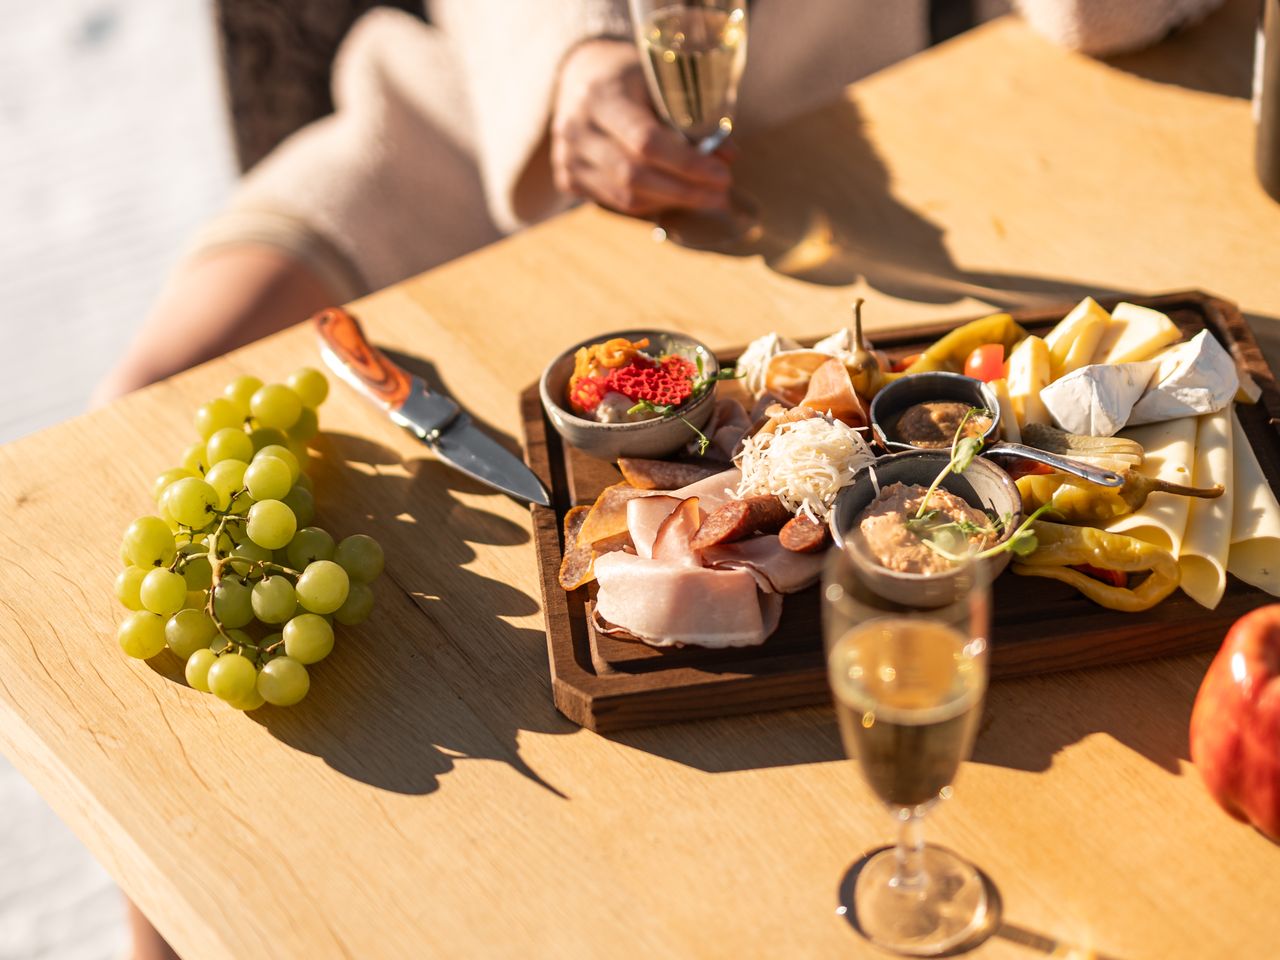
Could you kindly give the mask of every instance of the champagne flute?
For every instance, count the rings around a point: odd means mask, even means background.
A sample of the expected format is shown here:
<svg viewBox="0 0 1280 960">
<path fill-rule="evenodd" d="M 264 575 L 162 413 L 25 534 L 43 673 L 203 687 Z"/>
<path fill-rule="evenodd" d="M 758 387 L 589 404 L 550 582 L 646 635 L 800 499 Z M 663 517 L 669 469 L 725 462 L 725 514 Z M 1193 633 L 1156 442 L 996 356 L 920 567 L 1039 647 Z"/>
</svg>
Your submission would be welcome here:
<svg viewBox="0 0 1280 960">
<path fill-rule="evenodd" d="M 747 39 L 747 0 L 631 0 L 632 16 L 643 66 L 653 102 L 662 118 L 706 155 L 715 152 L 732 134 L 739 82 L 745 64 Z M 758 218 L 740 196 L 731 191 L 728 211 L 671 211 L 660 216 L 657 223 L 666 236 L 686 246 L 720 250 L 756 238 L 761 231 Z"/>
<path fill-rule="evenodd" d="M 967 558 L 946 575 L 953 586 L 941 591 L 941 607 L 905 606 L 882 595 L 893 575 L 879 566 L 856 531 L 843 550 L 831 550 L 823 580 L 823 621 L 829 675 L 844 745 L 877 798 L 888 806 L 899 827 L 897 846 L 870 856 L 859 871 L 853 893 L 855 926 L 877 945 L 906 955 L 931 956 L 949 951 L 975 936 L 987 921 L 987 896 L 978 870 L 951 851 L 922 842 L 924 814 L 939 800 L 949 798 L 960 763 L 969 756 L 975 739 L 987 683 L 987 641 L 990 618 L 989 571 L 984 562 Z"/>
</svg>

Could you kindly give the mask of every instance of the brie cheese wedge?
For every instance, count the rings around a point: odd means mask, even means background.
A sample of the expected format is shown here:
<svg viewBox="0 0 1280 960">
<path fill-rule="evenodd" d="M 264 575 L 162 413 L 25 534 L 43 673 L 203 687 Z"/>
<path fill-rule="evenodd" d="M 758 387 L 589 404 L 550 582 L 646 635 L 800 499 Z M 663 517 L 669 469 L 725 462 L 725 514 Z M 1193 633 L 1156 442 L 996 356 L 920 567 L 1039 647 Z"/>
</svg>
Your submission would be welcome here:
<svg viewBox="0 0 1280 960">
<path fill-rule="evenodd" d="M 1094 364 L 1079 368 L 1045 387 L 1039 396 L 1058 427 L 1071 433 L 1101 437 L 1112 436 L 1128 423 L 1131 411 L 1159 367 L 1157 363 L 1148 361 L 1122 364 Z"/>
<path fill-rule="evenodd" d="M 1232 400 L 1239 386 L 1239 379 L 1234 361 L 1208 330 L 1203 330 L 1190 340 L 1167 349 L 1152 359 L 1159 365 L 1150 387 L 1134 406 L 1128 422 L 1133 425 L 1157 422 L 1185 416 L 1215 413 L 1221 410 Z"/>
</svg>

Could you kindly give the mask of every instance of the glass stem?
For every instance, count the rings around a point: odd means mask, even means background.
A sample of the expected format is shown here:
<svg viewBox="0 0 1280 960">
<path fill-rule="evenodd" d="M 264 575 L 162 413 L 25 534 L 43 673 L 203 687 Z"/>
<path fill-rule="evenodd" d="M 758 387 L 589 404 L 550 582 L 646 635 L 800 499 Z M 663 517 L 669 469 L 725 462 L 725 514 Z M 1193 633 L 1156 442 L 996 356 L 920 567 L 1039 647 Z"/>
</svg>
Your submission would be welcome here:
<svg viewBox="0 0 1280 960">
<path fill-rule="evenodd" d="M 926 879 L 923 866 L 924 847 L 923 832 L 923 814 L 919 807 L 905 807 L 898 810 L 899 834 L 895 850 L 896 864 L 895 876 L 890 882 L 892 886 L 899 888 L 917 888 L 923 886 Z"/>
</svg>

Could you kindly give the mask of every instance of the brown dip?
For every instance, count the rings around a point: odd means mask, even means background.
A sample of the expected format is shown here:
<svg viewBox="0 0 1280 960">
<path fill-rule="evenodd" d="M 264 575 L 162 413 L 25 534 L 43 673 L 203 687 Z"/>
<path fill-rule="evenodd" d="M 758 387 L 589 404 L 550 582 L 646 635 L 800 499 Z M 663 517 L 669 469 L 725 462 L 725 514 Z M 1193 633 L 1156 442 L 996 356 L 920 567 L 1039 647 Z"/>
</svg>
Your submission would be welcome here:
<svg viewBox="0 0 1280 960">
<path fill-rule="evenodd" d="M 956 401 L 930 401 L 912 405 L 900 415 L 892 430 L 897 441 L 923 448 L 950 448 L 962 419 L 971 408 L 970 404 Z M 992 419 L 985 410 L 972 414 L 964 425 L 962 436 L 981 438 L 991 425 Z"/>
<path fill-rule="evenodd" d="M 886 568 L 899 572 L 933 574 L 945 572 L 952 567 L 950 561 L 930 549 L 904 523 L 916 514 L 927 491 L 925 485 L 893 483 L 882 488 L 880 493 L 859 517 L 859 529 L 873 556 Z M 981 527 L 991 527 L 991 519 L 982 511 L 973 507 L 949 491 L 939 486 L 929 498 L 929 509 L 938 511 L 953 520 L 967 520 Z M 968 538 L 973 549 L 980 550 L 996 544 L 997 537 L 991 534 L 974 534 Z"/>
</svg>

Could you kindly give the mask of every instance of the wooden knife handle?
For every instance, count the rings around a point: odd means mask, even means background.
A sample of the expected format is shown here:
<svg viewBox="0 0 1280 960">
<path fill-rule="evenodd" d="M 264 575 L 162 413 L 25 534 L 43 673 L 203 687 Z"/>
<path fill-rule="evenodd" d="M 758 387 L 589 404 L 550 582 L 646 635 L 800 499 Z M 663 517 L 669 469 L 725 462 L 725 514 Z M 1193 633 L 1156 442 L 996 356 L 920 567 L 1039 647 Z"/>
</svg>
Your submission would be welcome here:
<svg viewBox="0 0 1280 960">
<path fill-rule="evenodd" d="M 374 397 L 391 409 L 400 409 L 411 392 L 411 381 L 409 375 L 368 342 L 357 320 L 341 308 L 329 308 L 315 315 L 313 319 L 319 334 L 326 344 L 365 385 Z"/>
</svg>

